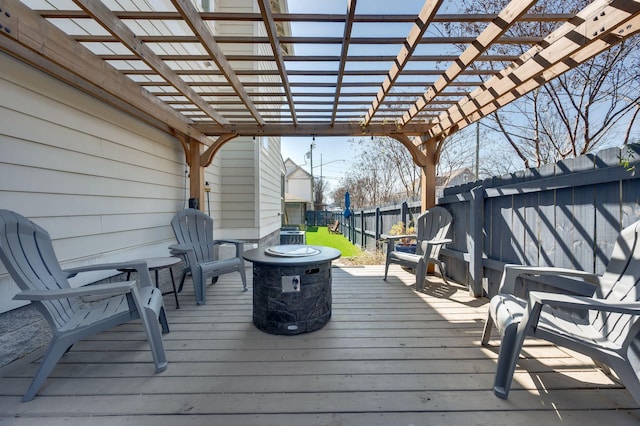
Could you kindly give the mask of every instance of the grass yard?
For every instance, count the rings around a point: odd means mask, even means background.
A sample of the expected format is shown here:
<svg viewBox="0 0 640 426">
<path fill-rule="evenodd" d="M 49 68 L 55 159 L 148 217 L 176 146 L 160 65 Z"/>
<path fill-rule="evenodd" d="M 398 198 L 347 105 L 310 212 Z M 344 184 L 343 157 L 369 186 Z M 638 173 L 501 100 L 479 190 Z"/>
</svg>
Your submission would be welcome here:
<svg viewBox="0 0 640 426">
<path fill-rule="evenodd" d="M 380 253 L 376 253 L 361 250 L 358 246 L 353 245 L 347 238 L 340 234 L 329 233 L 328 227 L 310 226 L 306 228 L 306 243 L 310 245 L 317 245 L 331 247 L 340 250 L 342 261 L 352 264 L 363 265 L 367 265 L 384 263 L 384 258 Z"/>
</svg>

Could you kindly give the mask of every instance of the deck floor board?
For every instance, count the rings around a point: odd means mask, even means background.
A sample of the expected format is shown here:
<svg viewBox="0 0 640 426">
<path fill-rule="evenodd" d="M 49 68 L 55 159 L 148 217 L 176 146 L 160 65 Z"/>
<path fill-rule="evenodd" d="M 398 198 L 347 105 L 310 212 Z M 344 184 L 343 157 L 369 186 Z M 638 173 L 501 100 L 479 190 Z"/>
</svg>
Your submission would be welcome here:
<svg viewBox="0 0 640 426">
<path fill-rule="evenodd" d="M 382 281 L 383 266 L 369 266 L 362 268 L 333 268 L 333 300 L 331 321 L 319 331 L 295 336 L 277 336 L 264 333 L 253 327 L 251 291 L 243 293 L 238 274 L 228 274 L 208 289 L 207 305 L 197 307 L 189 280 L 180 296 L 181 309 L 175 310 L 171 295 L 166 296 L 166 306 L 172 332 L 164 337 L 170 368 L 156 375 L 140 324 L 133 322 L 78 343 L 59 363 L 35 399 L 27 404 L 19 402 L 40 361 L 37 353 L 1 369 L 0 424 L 24 426 L 40 420 L 49 425 L 205 425 L 457 425 L 534 425 L 555 423 L 587 425 L 607 423 L 619 425 L 640 424 L 640 410 L 626 390 L 593 366 L 591 359 L 541 341 L 527 340 L 508 401 L 494 397 L 492 387 L 499 342 L 496 335 L 487 349 L 479 345 L 488 300 L 471 298 L 462 286 L 448 285 L 433 277 L 422 294 L 412 290 L 413 275 L 392 266 L 388 282 Z"/>
</svg>

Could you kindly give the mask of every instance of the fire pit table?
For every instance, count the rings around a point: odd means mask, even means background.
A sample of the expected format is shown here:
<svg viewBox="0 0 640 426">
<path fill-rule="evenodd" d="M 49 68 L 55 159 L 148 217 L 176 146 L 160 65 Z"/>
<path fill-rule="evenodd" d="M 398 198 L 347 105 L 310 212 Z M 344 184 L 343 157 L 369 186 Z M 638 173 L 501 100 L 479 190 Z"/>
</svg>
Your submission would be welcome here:
<svg viewBox="0 0 640 426">
<path fill-rule="evenodd" d="M 253 322 L 256 327 L 267 333 L 285 335 L 293 335 L 312 331 L 322 328 L 331 318 L 331 261 L 341 256 L 337 249 L 321 246 L 299 245 L 292 244 L 253 249 L 244 253 L 243 258 L 253 263 Z"/>
</svg>

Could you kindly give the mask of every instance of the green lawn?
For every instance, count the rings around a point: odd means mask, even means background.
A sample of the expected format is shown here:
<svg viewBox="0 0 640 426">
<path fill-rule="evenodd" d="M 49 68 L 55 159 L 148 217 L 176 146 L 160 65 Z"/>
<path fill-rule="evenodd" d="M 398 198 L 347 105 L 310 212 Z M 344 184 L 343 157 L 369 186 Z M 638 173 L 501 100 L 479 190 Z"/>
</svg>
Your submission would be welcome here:
<svg viewBox="0 0 640 426">
<path fill-rule="evenodd" d="M 327 227 L 310 226 L 306 228 L 306 243 L 310 245 L 317 245 L 331 247 L 340 250 L 342 257 L 351 257 L 359 255 L 361 252 L 360 248 L 350 243 L 347 238 L 340 234 L 334 234 L 329 232 Z"/>
</svg>

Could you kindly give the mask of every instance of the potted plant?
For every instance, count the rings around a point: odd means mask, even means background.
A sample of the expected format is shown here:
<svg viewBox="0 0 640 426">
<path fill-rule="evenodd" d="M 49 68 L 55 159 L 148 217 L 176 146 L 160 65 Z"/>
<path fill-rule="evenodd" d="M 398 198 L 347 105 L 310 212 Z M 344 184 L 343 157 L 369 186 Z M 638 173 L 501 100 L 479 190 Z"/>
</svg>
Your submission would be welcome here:
<svg viewBox="0 0 640 426">
<path fill-rule="evenodd" d="M 416 249 L 416 240 L 415 229 L 410 222 L 409 226 L 405 226 L 404 222 L 400 221 L 392 226 L 388 234 L 393 237 L 396 241 L 394 250 L 409 253 L 415 253 Z"/>
</svg>

